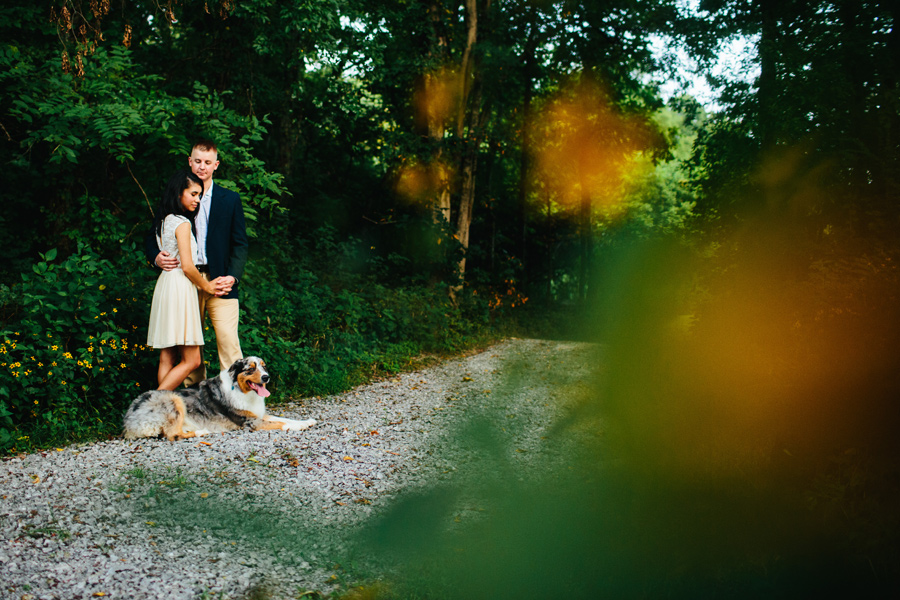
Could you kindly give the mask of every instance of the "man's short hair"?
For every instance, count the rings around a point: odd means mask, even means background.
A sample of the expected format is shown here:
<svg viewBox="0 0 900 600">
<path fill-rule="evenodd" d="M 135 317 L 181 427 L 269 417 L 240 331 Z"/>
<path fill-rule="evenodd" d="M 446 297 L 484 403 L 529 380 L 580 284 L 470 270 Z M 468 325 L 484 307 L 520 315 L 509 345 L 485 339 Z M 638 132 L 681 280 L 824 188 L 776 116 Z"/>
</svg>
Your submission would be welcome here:
<svg viewBox="0 0 900 600">
<path fill-rule="evenodd" d="M 194 144 L 192 145 L 191 150 L 198 149 L 205 152 L 210 151 L 218 153 L 216 143 L 206 138 L 196 140 Z"/>
</svg>

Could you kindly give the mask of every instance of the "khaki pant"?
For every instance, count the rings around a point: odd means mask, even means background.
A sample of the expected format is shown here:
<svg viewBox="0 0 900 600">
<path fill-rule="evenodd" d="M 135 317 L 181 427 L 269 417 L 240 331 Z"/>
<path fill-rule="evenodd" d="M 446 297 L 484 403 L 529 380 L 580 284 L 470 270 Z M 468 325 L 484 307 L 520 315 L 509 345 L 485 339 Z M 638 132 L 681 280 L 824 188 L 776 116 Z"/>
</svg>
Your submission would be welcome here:
<svg viewBox="0 0 900 600">
<path fill-rule="evenodd" d="M 216 335 L 219 362 L 222 370 L 226 370 L 236 361 L 243 357 L 238 336 L 239 312 L 239 299 L 225 299 L 214 296 L 202 291 L 198 291 L 201 319 L 204 324 L 207 313 Z M 206 378 L 206 369 L 205 364 L 201 363 L 200 367 L 190 374 L 185 381 L 186 386 L 197 384 Z M 203 273 L 204 278 L 208 278 L 207 274 Z"/>
</svg>

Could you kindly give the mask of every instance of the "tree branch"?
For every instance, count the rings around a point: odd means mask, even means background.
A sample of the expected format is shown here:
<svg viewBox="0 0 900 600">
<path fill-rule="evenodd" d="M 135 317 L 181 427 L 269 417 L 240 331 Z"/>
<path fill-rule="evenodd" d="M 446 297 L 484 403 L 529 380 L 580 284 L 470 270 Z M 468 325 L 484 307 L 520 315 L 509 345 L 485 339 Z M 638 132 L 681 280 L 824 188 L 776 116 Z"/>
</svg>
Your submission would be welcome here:
<svg viewBox="0 0 900 600">
<path fill-rule="evenodd" d="M 143 188 L 133 173 L 127 160 L 125 163 L 130 175 L 137 185 L 144 196 L 150 211 L 151 216 L 154 216 L 154 212 L 151 205 L 148 197 Z"/>
</svg>

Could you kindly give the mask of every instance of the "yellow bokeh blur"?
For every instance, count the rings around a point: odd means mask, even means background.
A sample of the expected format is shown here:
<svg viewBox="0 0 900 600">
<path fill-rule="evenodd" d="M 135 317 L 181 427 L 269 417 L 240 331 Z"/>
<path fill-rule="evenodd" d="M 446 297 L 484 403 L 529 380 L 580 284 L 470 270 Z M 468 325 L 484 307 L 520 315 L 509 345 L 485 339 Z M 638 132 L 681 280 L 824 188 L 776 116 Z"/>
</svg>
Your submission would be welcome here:
<svg viewBox="0 0 900 600">
<path fill-rule="evenodd" d="M 595 208 L 602 207 L 607 211 L 614 214 L 623 210 L 625 191 L 623 184 L 630 170 L 638 167 L 637 159 L 645 149 L 648 136 L 642 121 L 623 115 L 612 107 L 608 96 L 601 86 L 593 83 L 582 82 L 563 89 L 538 112 L 528 148 L 535 159 L 535 168 L 532 174 L 536 184 L 550 194 L 558 204 L 569 206 L 588 204 Z"/>
</svg>

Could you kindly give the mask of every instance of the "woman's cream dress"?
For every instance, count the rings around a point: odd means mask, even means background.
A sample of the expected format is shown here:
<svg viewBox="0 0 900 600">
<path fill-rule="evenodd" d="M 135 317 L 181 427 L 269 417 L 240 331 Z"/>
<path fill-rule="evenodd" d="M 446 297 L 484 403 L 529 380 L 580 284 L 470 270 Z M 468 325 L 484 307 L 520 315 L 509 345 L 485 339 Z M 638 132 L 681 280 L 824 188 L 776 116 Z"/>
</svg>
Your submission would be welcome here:
<svg viewBox="0 0 900 600">
<path fill-rule="evenodd" d="M 186 217 L 170 213 L 162 223 L 162 235 L 157 237 L 160 249 L 179 259 L 179 266 L 171 271 L 163 271 L 158 278 L 153 295 L 149 323 L 147 345 L 157 349 L 186 345 L 204 345 L 198 298 L 198 289 L 186 276 L 181 267 L 182 262 L 178 250 L 175 232 L 178 225 L 189 221 Z M 197 244 L 195 236 L 192 232 L 190 241 L 193 264 L 197 261 Z"/>
</svg>

